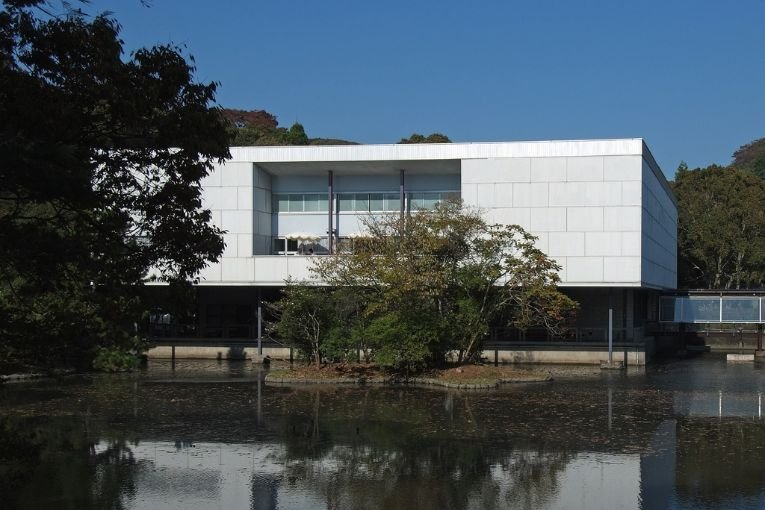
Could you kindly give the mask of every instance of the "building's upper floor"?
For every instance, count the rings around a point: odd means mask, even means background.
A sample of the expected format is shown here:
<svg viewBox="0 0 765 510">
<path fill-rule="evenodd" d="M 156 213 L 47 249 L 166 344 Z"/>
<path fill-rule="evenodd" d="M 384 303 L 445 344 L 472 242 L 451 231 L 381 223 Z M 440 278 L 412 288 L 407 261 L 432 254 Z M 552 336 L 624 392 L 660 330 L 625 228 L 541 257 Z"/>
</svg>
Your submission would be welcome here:
<svg viewBox="0 0 765 510">
<path fill-rule="evenodd" d="M 226 249 L 222 261 L 207 268 L 201 276 L 203 284 L 236 284 L 279 285 L 288 276 L 304 278 L 313 257 L 327 252 L 331 241 L 336 249 L 363 229 L 363 219 L 371 214 L 403 214 L 411 210 L 430 207 L 447 197 L 460 196 L 466 204 L 478 207 L 489 222 L 520 225 L 538 237 L 538 246 L 561 264 L 561 285 L 667 288 L 676 287 L 677 207 L 668 183 L 642 139 L 486 143 L 232 148 L 232 159 L 216 168 L 203 182 L 204 205 L 212 210 L 214 222 L 225 231 Z"/>
</svg>

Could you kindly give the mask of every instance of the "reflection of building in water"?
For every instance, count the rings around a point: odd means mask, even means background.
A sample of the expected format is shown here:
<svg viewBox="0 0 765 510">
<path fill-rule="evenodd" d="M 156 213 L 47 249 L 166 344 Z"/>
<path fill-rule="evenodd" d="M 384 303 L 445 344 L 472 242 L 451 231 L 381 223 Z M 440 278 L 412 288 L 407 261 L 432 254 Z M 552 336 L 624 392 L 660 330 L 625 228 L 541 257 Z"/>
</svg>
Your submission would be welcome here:
<svg viewBox="0 0 765 510">
<path fill-rule="evenodd" d="M 502 508 L 511 507 L 560 509 L 581 508 L 640 508 L 641 456 L 603 453 L 549 453 L 510 449 L 503 457 L 482 467 L 468 463 L 475 472 L 458 463 L 456 471 L 447 473 L 434 462 L 422 462 L 420 466 L 406 468 L 407 460 L 403 452 L 382 450 L 370 447 L 333 447 L 318 458 L 288 459 L 285 446 L 273 443 L 241 444 L 197 443 L 193 446 L 177 448 L 175 442 L 143 442 L 132 448 L 138 468 L 130 508 L 236 508 L 269 509 L 410 507 L 414 501 L 420 509 L 453 508 Z"/>
</svg>

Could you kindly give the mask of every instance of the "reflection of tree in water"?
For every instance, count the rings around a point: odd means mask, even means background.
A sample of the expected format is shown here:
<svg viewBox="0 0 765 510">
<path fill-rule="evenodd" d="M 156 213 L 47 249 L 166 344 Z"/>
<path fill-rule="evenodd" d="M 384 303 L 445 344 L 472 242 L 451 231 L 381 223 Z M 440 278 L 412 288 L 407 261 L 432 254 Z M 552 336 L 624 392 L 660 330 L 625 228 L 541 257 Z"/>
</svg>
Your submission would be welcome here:
<svg viewBox="0 0 765 510">
<path fill-rule="evenodd" d="M 530 449 L 524 444 L 497 444 L 496 439 L 490 441 L 472 413 L 470 394 L 443 394 L 441 406 L 410 405 L 411 393 L 376 389 L 362 394 L 362 401 L 347 399 L 319 390 L 298 391 L 290 395 L 293 413 L 285 417 L 286 438 L 285 459 L 274 459 L 285 465 L 284 480 L 289 486 L 305 488 L 321 495 L 329 508 L 505 508 L 510 503 L 526 508 L 543 506 L 556 493 L 558 476 L 571 458 L 568 453 L 549 453 Z"/>
<path fill-rule="evenodd" d="M 765 427 L 762 422 L 739 419 L 697 418 L 684 418 L 678 420 L 677 431 L 677 447 L 676 490 L 681 499 L 691 503 L 691 507 L 725 506 L 738 497 L 753 498 L 762 498 L 762 485 L 765 478 Z"/>
<path fill-rule="evenodd" d="M 5 419 L 0 422 L 0 493 L 4 495 L 3 505 L 12 508 L 51 508 L 65 501 L 71 508 L 86 509 L 125 509 L 125 501 L 134 498 L 136 488 L 134 478 L 137 464 L 125 439 L 114 439 L 102 442 L 98 450 L 83 430 L 82 421 L 74 419 L 59 419 L 38 423 L 20 419 L 16 420 Z"/>
</svg>

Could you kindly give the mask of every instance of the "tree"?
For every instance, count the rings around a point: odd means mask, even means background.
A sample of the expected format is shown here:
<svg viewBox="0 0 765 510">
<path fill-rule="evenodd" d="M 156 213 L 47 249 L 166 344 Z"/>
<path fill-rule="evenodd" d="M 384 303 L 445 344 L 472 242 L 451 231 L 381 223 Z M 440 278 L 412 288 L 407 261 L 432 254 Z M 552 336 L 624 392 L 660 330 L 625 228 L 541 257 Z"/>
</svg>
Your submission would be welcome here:
<svg viewBox="0 0 765 510">
<path fill-rule="evenodd" d="M 433 133 L 429 135 L 425 136 L 421 134 L 415 133 L 408 138 L 403 138 L 397 143 L 402 144 L 431 143 L 451 143 L 451 140 L 447 136 L 440 133 Z"/>
<path fill-rule="evenodd" d="M 75 352 L 91 352 L 94 345 L 127 346 L 133 339 L 141 308 L 142 283 L 152 267 L 153 279 L 184 284 L 210 261 L 217 260 L 224 248 L 220 230 L 210 225 L 211 213 L 201 207 L 200 180 L 208 174 L 214 161 L 228 157 L 227 135 L 218 108 L 211 107 L 217 85 L 193 82 L 194 64 L 186 60 L 177 47 L 164 46 L 142 49 L 124 58 L 118 23 L 107 15 L 88 17 L 77 10 L 58 17 L 42 9 L 48 6 L 42 0 L 4 1 L 0 17 L 0 167 L 0 318 L 0 356 L 26 358 L 55 363 Z"/>
<path fill-rule="evenodd" d="M 322 363 L 324 346 L 331 330 L 335 311 L 331 302 L 331 293 L 328 288 L 307 285 L 289 280 L 283 290 L 281 299 L 269 306 L 276 320 L 270 325 L 270 332 L 291 346 L 297 348 L 309 362 L 314 362 L 318 365 Z"/>
<path fill-rule="evenodd" d="M 750 171 L 761 178 L 765 178 L 765 138 L 761 138 L 742 146 L 734 153 L 732 166 L 742 169 Z"/>
<path fill-rule="evenodd" d="M 761 287 L 765 278 L 765 212 L 762 206 L 765 201 L 765 181 L 748 171 L 733 166 L 723 167 L 713 165 L 702 169 L 687 170 L 687 166 L 678 168 L 672 187 L 678 201 L 678 230 L 679 282 L 682 287 L 718 289 Z"/>
<path fill-rule="evenodd" d="M 465 209 L 460 202 L 446 202 L 429 211 L 419 211 L 405 218 L 391 215 L 371 217 L 366 222 L 368 237 L 357 239 L 351 253 L 335 255 L 318 260 L 314 272 L 334 288 L 366 288 L 364 316 L 368 322 L 364 332 L 374 350 L 374 360 L 398 370 L 411 371 L 442 362 L 449 351 L 459 351 L 459 361 L 474 359 L 480 352 L 483 340 L 494 323 L 510 324 L 522 329 L 541 324 L 560 333 L 577 309 L 575 303 L 556 289 L 559 267 L 534 246 L 535 238 L 516 225 L 504 226 L 487 224 L 476 211 Z"/>
</svg>

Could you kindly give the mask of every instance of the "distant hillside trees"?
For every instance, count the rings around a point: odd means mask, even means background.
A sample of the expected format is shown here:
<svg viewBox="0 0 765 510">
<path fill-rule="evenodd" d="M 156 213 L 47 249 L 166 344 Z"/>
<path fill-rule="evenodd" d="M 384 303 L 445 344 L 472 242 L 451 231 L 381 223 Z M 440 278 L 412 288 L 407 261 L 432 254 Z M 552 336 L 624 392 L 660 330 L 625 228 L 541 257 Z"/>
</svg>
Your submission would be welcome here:
<svg viewBox="0 0 765 510">
<path fill-rule="evenodd" d="M 760 177 L 765 179 L 765 137 L 754 141 L 741 147 L 734 153 L 732 166 L 742 169 L 750 171 Z"/>
<path fill-rule="evenodd" d="M 263 110 L 254 110 L 250 111 L 233 109 L 223 109 L 222 113 L 226 121 L 226 130 L 228 134 L 231 146 L 282 146 L 319 145 L 351 145 L 356 143 L 340 139 L 308 138 L 303 125 L 297 122 L 293 123 L 289 128 L 279 126 L 277 117 Z"/>
<path fill-rule="evenodd" d="M 451 143 L 451 141 L 446 135 L 439 133 L 432 133 L 426 136 L 418 133 L 413 133 L 409 138 L 403 138 L 397 143 L 402 144 L 432 143 Z"/>
</svg>

